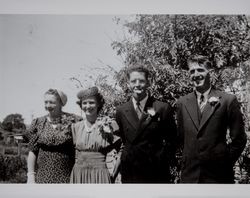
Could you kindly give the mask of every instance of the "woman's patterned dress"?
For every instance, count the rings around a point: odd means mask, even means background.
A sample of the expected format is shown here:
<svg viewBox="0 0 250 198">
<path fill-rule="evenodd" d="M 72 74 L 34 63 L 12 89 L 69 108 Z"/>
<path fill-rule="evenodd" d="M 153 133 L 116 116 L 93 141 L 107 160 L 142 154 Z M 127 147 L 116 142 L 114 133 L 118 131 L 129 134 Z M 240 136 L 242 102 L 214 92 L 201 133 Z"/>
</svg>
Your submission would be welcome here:
<svg viewBox="0 0 250 198">
<path fill-rule="evenodd" d="M 74 162 L 74 149 L 71 130 L 71 124 L 75 122 L 80 120 L 80 118 L 74 115 L 67 113 L 63 113 L 62 117 L 59 124 L 54 128 L 48 120 L 46 116 L 41 117 L 33 120 L 29 131 L 29 135 L 30 139 L 29 144 L 29 149 L 34 152 L 37 157 L 36 178 L 35 177 L 36 183 L 69 183 L 70 179 L 70 175 Z"/>
</svg>

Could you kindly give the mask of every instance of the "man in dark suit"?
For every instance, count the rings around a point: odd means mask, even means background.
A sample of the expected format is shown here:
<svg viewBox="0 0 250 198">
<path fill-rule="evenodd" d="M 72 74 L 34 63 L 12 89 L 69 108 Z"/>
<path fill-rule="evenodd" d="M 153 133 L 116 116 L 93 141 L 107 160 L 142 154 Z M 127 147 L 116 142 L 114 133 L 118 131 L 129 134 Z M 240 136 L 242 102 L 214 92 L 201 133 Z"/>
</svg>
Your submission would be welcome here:
<svg viewBox="0 0 250 198">
<path fill-rule="evenodd" d="M 215 89 L 211 87 L 210 78 L 210 63 L 205 56 L 196 55 L 191 57 L 188 61 L 189 73 L 194 86 L 194 92 L 191 93 L 179 99 L 177 103 L 177 114 L 178 130 L 182 141 L 183 149 L 181 180 L 182 183 L 234 183 L 234 174 L 233 167 L 245 147 L 246 141 L 246 135 L 244 131 L 244 125 L 238 101 L 235 96 Z M 230 139 L 227 138 L 227 134 L 229 134 Z"/>
<path fill-rule="evenodd" d="M 176 127 L 171 106 L 169 104 L 158 101 L 150 95 L 147 89 L 150 85 L 149 75 L 149 71 L 145 68 L 141 66 L 137 66 L 129 69 L 127 74 L 128 80 L 128 84 L 132 92 L 132 98 L 126 103 L 117 108 L 116 118 L 119 128 L 124 147 L 121 156 L 121 177 L 122 183 L 167 183 L 170 181 L 169 162 L 169 158 L 173 158 L 175 154 L 175 146 L 177 133 L 176 132 Z"/>
</svg>

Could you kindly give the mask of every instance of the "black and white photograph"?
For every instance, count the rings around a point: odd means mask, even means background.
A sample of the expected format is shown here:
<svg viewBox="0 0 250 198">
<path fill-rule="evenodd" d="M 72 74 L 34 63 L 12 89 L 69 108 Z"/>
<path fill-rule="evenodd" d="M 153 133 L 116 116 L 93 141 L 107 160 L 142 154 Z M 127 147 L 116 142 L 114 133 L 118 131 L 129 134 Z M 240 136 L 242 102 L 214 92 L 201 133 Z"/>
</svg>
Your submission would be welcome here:
<svg viewBox="0 0 250 198">
<path fill-rule="evenodd" d="M 224 197 L 223 189 L 232 191 L 231 196 L 239 195 L 245 197 L 245 193 L 249 192 L 250 176 L 250 12 L 231 13 L 183 12 L 109 12 L 100 12 L 99 7 L 96 12 L 55 12 L 9 12 L 0 12 L 0 84 L 2 92 L 0 99 L 0 187 L 6 197 L 18 196 L 18 189 L 22 192 L 20 196 L 28 197 L 37 192 L 43 192 L 48 197 L 110 197 L 119 195 L 129 197 L 141 193 L 140 197 L 188 197 L 205 195 L 209 197 Z M 11 192 L 12 187 L 17 189 L 16 193 Z M 203 188 L 211 194 L 202 193 Z M 192 191 L 199 188 L 196 194 Z"/>
</svg>

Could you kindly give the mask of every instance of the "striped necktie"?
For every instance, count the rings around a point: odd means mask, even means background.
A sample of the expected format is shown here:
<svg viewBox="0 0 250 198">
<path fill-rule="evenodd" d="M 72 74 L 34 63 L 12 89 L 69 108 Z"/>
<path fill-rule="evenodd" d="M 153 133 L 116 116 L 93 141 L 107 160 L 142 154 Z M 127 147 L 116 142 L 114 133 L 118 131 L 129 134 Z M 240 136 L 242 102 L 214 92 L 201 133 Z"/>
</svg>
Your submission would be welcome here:
<svg viewBox="0 0 250 198">
<path fill-rule="evenodd" d="M 139 119 L 140 119 L 142 115 L 142 111 L 140 106 L 140 102 L 138 100 L 136 103 L 136 109 L 135 110 Z"/>
<path fill-rule="evenodd" d="M 206 104 L 205 102 L 205 98 L 203 94 L 201 94 L 199 104 L 200 109 L 201 113 L 202 113 Z"/>
</svg>

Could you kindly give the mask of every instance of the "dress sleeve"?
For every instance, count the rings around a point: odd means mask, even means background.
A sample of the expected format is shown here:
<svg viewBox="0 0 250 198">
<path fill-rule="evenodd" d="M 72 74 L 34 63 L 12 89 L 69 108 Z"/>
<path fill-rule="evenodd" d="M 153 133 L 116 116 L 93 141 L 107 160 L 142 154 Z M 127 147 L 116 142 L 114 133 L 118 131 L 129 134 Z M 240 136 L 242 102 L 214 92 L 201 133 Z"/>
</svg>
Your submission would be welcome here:
<svg viewBox="0 0 250 198">
<path fill-rule="evenodd" d="M 38 126 L 39 121 L 38 117 L 37 119 L 34 119 L 31 124 L 30 128 L 28 130 L 28 137 L 29 141 L 28 146 L 30 151 L 34 152 L 34 154 L 38 154 L 39 148 L 38 142 L 37 142 L 39 137 L 38 130 L 37 126 Z"/>
<path fill-rule="evenodd" d="M 71 128 L 73 140 L 73 144 L 75 145 L 76 143 L 76 134 L 75 123 L 72 123 Z"/>
</svg>

